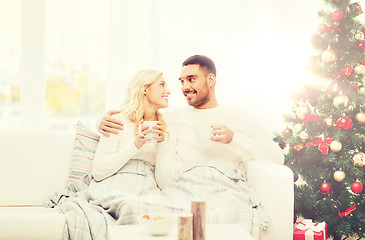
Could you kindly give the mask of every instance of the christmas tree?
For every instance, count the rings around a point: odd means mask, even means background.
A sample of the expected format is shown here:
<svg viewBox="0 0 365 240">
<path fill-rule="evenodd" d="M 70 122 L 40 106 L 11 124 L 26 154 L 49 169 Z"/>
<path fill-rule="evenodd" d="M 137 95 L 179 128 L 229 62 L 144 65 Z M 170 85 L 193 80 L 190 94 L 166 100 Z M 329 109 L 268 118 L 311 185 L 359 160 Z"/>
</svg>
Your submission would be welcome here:
<svg viewBox="0 0 365 240">
<path fill-rule="evenodd" d="M 365 41 L 364 37 L 365 29 L 359 18 L 363 12 L 359 3 L 348 0 L 325 0 L 326 8 L 319 11 L 319 17 L 322 23 L 313 28 L 319 32 L 313 35 L 311 39 L 312 46 L 317 54 L 311 57 L 308 67 L 316 83 L 306 84 L 293 95 L 293 109 L 283 117 L 288 128 L 276 133 L 274 139 L 285 152 L 285 164 L 293 170 L 295 178 L 295 217 L 300 216 L 306 219 L 311 219 L 315 222 L 327 222 L 327 236 L 336 239 L 344 239 L 351 237 L 359 239 L 365 237 L 365 192 L 362 187 L 365 182 L 365 59 Z"/>
</svg>

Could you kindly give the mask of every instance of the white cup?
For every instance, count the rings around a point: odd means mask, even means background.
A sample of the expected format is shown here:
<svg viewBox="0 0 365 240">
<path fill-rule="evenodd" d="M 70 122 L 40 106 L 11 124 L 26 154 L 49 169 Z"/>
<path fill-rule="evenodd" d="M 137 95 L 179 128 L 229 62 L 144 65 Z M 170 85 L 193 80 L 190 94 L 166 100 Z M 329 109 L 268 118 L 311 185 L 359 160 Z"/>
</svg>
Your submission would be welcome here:
<svg viewBox="0 0 365 240">
<path fill-rule="evenodd" d="M 211 124 L 206 122 L 204 123 L 196 123 L 194 126 L 196 137 L 198 142 L 202 144 L 206 144 L 210 142 L 210 139 L 212 135 L 212 131 Z"/>
<path fill-rule="evenodd" d="M 151 142 L 156 143 L 157 141 L 158 140 L 152 137 L 156 137 L 159 135 L 156 133 L 150 132 L 144 135 L 142 133 L 141 128 L 144 126 L 148 126 L 150 130 L 153 130 L 152 127 L 157 125 L 157 122 L 159 121 L 145 121 L 139 126 L 138 130 L 139 128 L 139 133 L 140 135 L 145 137 L 147 138 L 151 138 L 151 140 L 147 142 Z"/>
</svg>

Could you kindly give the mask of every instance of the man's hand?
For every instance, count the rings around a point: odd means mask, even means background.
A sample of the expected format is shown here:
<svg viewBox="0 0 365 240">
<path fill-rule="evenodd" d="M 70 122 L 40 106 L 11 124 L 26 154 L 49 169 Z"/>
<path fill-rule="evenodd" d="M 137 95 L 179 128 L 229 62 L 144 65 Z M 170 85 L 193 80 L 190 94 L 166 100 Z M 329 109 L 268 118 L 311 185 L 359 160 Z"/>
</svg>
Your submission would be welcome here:
<svg viewBox="0 0 365 240">
<path fill-rule="evenodd" d="M 111 110 L 107 112 L 101 120 L 100 123 L 98 127 L 98 132 L 99 132 L 103 135 L 109 137 L 110 135 L 110 133 L 117 134 L 118 134 L 120 130 L 123 130 L 123 124 L 120 120 L 113 118 L 112 119 L 112 115 L 117 114 L 121 112 L 120 110 Z"/>
<path fill-rule="evenodd" d="M 231 143 L 234 135 L 234 132 L 226 126 L 224 125 L 218 125 L 218 124 L 212 126 L 212 135 L 211 140 L 217 142 L 227 144 Z"/>
</svg>

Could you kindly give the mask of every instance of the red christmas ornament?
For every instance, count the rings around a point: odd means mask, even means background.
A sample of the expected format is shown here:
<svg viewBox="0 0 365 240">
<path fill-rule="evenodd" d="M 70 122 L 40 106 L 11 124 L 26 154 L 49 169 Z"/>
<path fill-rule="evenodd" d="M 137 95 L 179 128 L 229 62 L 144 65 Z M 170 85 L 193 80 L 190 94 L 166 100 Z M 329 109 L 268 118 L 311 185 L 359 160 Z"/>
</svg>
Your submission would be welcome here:
<svg viewBox="0 0 365 240">
<path fill-rule="evenodd" d="M 342 20 L 344 15 L 342 11 L 340 10 L 335 10 L 332 14 L 332 19 L 337 22 L 341 21 Z"/>
<path fill-rule="evenodd" d="M 343 128 L 343 129 L 347 130 L 351 128 L 352 126 L 352 120 L 349 118 L 345 116 L 342 116 L 344 117 L 340 117 L 336 122 L 338 130 L 339 129 Z"/>
<path fill-rule="evenodd" d="M 330 184 L 326 182 L 322 183 L 322 184 L 320 188 L 321 192 L 324 194 L 328 194 L 330 192 L 331 188 Z"/>
<path fill-rule="evenodd" d="M 329 29 L 328 25 L 327 25 L 323 23 L 322 23 L 318 25 L 317 30 L 320 34 L 323 34 L 328 31 L 328 27 Z"/>
<path fill-rule="evenodd" d="M 314 122 L 321 123 L 322 121 L 322 120 L 319 116 L 315 115 L 311 114 L 313 115 L 306 116 L 303 120 L 303 122 L 311 122 L 316 121 Z"/>
<path fill-rule="evenodd" d="M 365 40 L 360 40 L 355 44 L 355 48 L 361 49 L 361 50 L 365 51 Z"/>
<path fill-rule="evenodd" d="M 351 186 L 351 190 L 356 194 L 358 194 L 362 192 L 363 190 L 363 185 L 359 182 L 354 182 Z"/>
<path fill-rule="evenodd" d="M 293 134 L 293 130 L 289 128 L 287 128 L 283 130 L 282 133 L 283 137 L 286 139 L 292 136 Z"/>
</svg>

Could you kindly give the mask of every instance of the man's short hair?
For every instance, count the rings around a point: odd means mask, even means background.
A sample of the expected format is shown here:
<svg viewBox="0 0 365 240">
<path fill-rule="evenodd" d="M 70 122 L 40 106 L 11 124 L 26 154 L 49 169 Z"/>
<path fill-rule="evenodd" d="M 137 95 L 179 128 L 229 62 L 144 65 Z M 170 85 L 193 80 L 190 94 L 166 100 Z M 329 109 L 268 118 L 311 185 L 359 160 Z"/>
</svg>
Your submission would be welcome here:
<svg viewBox="0 0 365 240">
<path fill-rule="evenodd" d="M 216 68 L 214 62 L 209 58 L 203 55 L 195 55 L 188 58 L 183 62 L 182 66 L 192 65 L 193 64 L 197 64 L 201 67 L 206 69 L 209 73 L 213 73 L 216 77 Z"/>
</svg>

